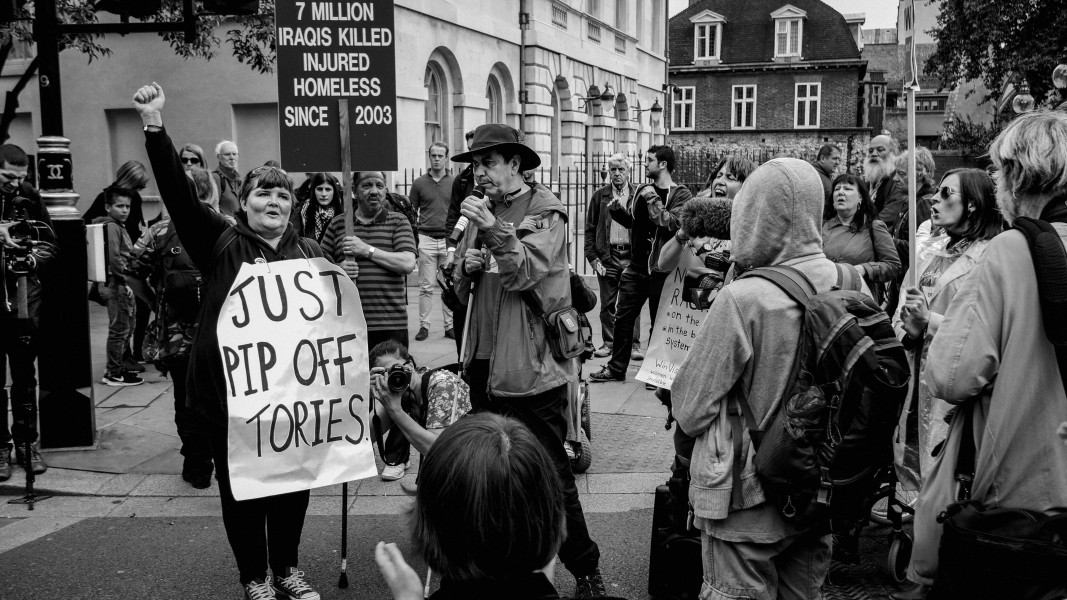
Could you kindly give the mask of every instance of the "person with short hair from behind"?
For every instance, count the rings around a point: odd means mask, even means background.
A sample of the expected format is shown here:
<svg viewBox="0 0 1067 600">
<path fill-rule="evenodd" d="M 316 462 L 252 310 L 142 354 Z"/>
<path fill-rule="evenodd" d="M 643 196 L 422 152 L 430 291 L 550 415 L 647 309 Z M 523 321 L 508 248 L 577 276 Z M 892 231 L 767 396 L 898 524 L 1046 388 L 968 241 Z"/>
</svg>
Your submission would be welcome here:
<svg viewBox="0 0 1067 600">
<path fill-rule="evenodd" d="M 519 421 L 503 416 L 483 413 L 469 416 L 444 430 L 422 461 L 419 487 L 410 516 L 412 544 L 441 581 L 440 588 L 430 596 L 431 600 L 491 599 L 536 600 L 560 598 L 553 583 L 556 556 L 564 540 L 566 519 L 561 485 L 552 462 L 535 435 Z M 418 574 L 409 566 L 395 544 L 377 543 L 374 556 L 395 600 L 422 600 L 424 590 Z"/>
<path fill-rule="evenodd" d="M 55 258 L 56 246 L 36 245 L 25 258 L 26 278 L 21 283 L 18 274 L 8 270 L 6 265 L 0 265 L 0 482 L 9 479 L 12 472 L 11 446 L 14 441 L 16 462 L 25 465 L 25 444 L 30 442 L 30 468 L 37 474 L 45 472 L 47 466 L 38 449 L 36 361 L 42 297 L 41 272 Z M 37 191 L 26 180 L 30 161 L 23 149 L 13 144 L 2 144 L 0 148 L 0 249 L 5 257 L 17 245 L 18 237 L 16 221 L 23 217 L 40 222 L 51 228 L 51 218 Z M 26 285 L 27 318 L 20 318 L 17 301 L 20 285 Z M 12 424 L 8 426 L 9 399 Z"/>
<path fill-rule="evenodd" d="M 429 170 L 413 181 L 409 194 L 410 201 L 418 214 L 418 267 L 420 291 L 419 296 L 419 315 L 420 327 L 415 337 L 415 341 L 424 341 L 429 335 L 429 318 L 433 302 L 433 290 L 436 285 L 438 268 L 447 265 L 447 237 L 450 231 L 446 230 L 446 223 L 455 177 L 447 170 L 449 147 L 443 142 L 435 141 L 427 149 L 430 165 Z M 452 310 L 442 302 L 442 311 L 444 334 L 445 338 L 455 338 Z"/>
<path fill-rule="evenodd" d="M 1064 421 L 1067 403 L 1055 349 L 1045 332 L 1036 268 L 1027 239 L 1020 231 L 1010 229 L 994 237 L 967 275 L 949 305 L 936 335 L 932 337 L 923 379 L 931 395 L 955 406 L 944 447 L 935 458 L 916 505 L 915 529 L 926 531 L 926 540 L 940 540 L 942 527 L 937 518 L 948 504 L 956 501 L 956 466 L 963 437 L 973 436 L 975 450 L 970 499 L 986 509 L 1013 508 L 1060 515 L 1067 509 L 1067 449 L 1054 434 L 1056 424 Z M 1010 228 L 1020 216 L 1049 222 L 1058 236 L 1046 241 L 1062 245 L 1067 239 L 1067 114 L 1056 111 L 1039 111 L 1017 116 L 992 142 L 988 152 L 996 171 L 996 197 L 1000 211 Z M 936 543 L 923 546 L 916 544 L 907 574 L 910 581 L 932 585 L 940 567 Z M 902 304 L 908 310 L 920 309 L 922 300 L 917 297 Z M 1062 287 L 1066 282 L 1052 281 Z"/>
<path fill-rule="evenodd" d="M 596 273 L 600 295 L 600 319 L 602 331 L 602 346 L 593 353 L 597 358 L 611 355 L 614 336 L 614 324 L 618 287 L 622 272 L 630 262 L 631 253 L 630 230 L 610 217 L 607 207 L 617 196 L 620 203 L 628 209 L 635 189 L 630 180 L 631 162 L 624 154 L 618 153 L 607 159 L 606 166 L 610 179 L 608 184 L 596 190 L 590 198 L 586 214 L 584 243 L 585 257 Z M 633 323 L 634 353 L 640 353 L 640 317 Z"/>
<path fill-rule="evenodd" d="M 704 569 L 701 598 L 819 599 L 830 561 L 831 536 L 817 530 L 800 530 L 786 522 L 778 508 L 766 500 L 755 470 L 749 432 L 731 430 L 729 412 L 740 394 L 746 395 L 757 422 L 763 422 L 787 391 L 801 333 L 802 310 L 787 294 L 768 280 L 756 277 L 736 279 L 721 289 L 703 321 L 689 354 L 678 370 L 672 386 L 673 413 L 683 431 L 697 438 L 691 465 L 690 497 L 696 527 L 700 530 Z M 819 175 L 808 162 L 784 157 L 767 162 L 750 175 L 735 200 L 731 214 L 732 256 L 738 269 L 783 265 L 797 269 L 810 281 L 818 294 L 830 291 L 839 281 L 837 266 L 823 254 L 820 227 L 824 195 Z M 741 436 L 744 455 L 743 471 L 735 477 L 734 440 Z M 731 508 L 735 497 L 740 507 Z M 742 489 L 732 489 L 736 480 Z"/>
</svg>

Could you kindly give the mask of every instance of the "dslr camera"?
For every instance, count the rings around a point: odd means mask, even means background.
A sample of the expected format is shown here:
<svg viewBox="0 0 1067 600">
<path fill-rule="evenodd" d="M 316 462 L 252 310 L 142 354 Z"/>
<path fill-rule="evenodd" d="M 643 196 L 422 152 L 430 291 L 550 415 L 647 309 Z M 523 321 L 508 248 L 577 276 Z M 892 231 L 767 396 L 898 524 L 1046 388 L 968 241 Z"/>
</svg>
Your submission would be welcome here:
<svg viewBox="0 0 1067 600">
<path fill-rule="evenodd" d="M 412 373 L 405 364 L 394 364 L 385 372 L 387 387 L 392 392 L 400 393 L 408 389 L 411 381 Z"/>
</svg>

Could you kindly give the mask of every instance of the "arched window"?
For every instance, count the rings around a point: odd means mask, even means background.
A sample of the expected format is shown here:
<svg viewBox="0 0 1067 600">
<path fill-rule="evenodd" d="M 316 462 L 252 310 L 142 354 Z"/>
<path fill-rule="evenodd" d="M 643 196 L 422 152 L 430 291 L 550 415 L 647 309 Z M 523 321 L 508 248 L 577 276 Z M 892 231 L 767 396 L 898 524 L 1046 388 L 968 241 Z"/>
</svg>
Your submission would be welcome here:
<svg viewBox="0 0 1067 600">
<path fill-rule="evenodd" d="M 500 83 L 496 76 L 491 74 L 488 79 L 486 90 L 486 97 L 488 101 L 488 106 L 487 123 L 505 123 L 503 95 Z"/>
<path fill-rule="evenodd" d="M 444 141 L 446 128 L 445 118 L 447 113 L 446 98 L 446 92 L 442 75 L 439 69 L 432 63 L 427 66 L 425 77 L 425 86 L 427 90 L 427 99 L 425 105 L 425 120 L 426 144 L 436 141 Z"/>
</svg>

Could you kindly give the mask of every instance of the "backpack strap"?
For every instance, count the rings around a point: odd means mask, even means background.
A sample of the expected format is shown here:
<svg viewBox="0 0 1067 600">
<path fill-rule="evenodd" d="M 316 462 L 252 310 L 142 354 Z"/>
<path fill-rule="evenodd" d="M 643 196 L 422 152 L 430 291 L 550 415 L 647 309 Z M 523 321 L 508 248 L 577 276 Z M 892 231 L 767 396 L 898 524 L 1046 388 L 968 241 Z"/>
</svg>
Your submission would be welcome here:
<svg viewBox="0 0 1067 600">
<path fill-rule="evenodd" d="M 232 226 L 226 228 L 221 234 L 215 243 L 212 254 L 213 261 L 217 262 L 228 247 L 235 241 L 238 235 Z"/>
<path fill-rule="evenodd" d="M 735 405 L 730 407 L 729 414 L 734 450 L 734 462 L 732 472 L 732 489 L 730 511 L 743 509 L 742 485 L 741 474 L 747 459 L 744 455 L 742 434 L 743 426 L 747 426 L 754 451 L 758 451 L 763 432 L 759 430 L 759 424 L 744 394 L 731 392 L 731 396 L 737 397 Z M 806 275 L 792 267 L 781 265 L 754 269 L 745 273 L 738 278 L 757 277 L 770 281 L 785 293 L 800 306 L 802 312 L 806 310 L 812 296 L 816 295 L 816 289 Z M 800 365 L 800 353 L 798 348 L 788 381 L 790 386 L 795 381 Z M 804 340 L 801 332 L 800 343 Z"/>
</svg>

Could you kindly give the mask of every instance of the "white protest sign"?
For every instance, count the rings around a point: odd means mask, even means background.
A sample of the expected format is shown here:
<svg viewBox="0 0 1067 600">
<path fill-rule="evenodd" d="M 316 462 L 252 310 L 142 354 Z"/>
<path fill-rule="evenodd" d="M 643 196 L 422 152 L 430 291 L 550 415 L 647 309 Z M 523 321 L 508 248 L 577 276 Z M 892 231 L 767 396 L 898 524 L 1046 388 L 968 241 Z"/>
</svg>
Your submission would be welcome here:
<svg viewBox="0 0 1067 600">
<path fill-rule="evenodd" d="M 220 313 L 217 327 L 228 405 L 228 456 L 231 485 L 236 500 L 264 497 L 371 477 L 377 474 L 370 438 L 369 401 L 369 370 L 366 325 L 356 287 L 340 268 L 321 257 L 242 265 Z"/>
<path fill-rule="evenodd" d="M 683 300 L 683 283 L 687 270 L 692 267 L 704 267 L 703 261 L 687 248 L 682 254 L 678 265 L 667 279 L 660 297 L 657 313 L 654 322 L 655 326 L 651 335 L 645 359 L 635 379 L 663 388 L 670 389 L 677 371 L 686 357 L 708 310 L 696 310 Z"/>
</svg>

